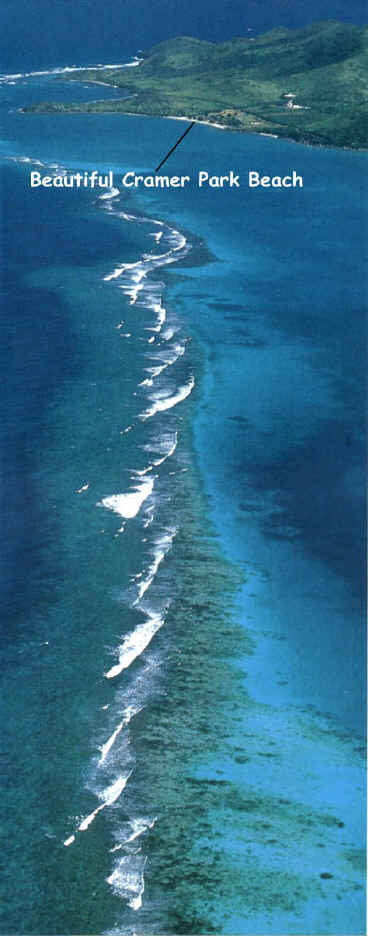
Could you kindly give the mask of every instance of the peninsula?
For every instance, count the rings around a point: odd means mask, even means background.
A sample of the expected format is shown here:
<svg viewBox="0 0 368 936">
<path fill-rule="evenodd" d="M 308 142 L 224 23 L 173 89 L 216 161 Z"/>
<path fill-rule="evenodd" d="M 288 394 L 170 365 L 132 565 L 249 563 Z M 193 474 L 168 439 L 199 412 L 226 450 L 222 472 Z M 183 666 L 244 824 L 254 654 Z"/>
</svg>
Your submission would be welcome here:
<svg viewBox="0 0 368 936">
<path fill-rule="evenodd" d="M 144 115 L 182 117 L 240 131 L 264 133 L 307 143 L 355 149 L 367 147 L 368 131 L 367 110 L 368 88 L 368 29 L 334 21 L 320 22 L 299 30 L 276 29 L 253 38 L 237 38 L 221 43 L 214 43 L 187 37 L 179 37 L 160 43 L 146 53 L 136 68 L 110 68 L 64 74 L 63 79 L 105 83 L 120 88 L 124 96 L 110 100 L 66 104 L 49 102 L 22 108 L 28 112 L 123 113 Z"/>
</svg>

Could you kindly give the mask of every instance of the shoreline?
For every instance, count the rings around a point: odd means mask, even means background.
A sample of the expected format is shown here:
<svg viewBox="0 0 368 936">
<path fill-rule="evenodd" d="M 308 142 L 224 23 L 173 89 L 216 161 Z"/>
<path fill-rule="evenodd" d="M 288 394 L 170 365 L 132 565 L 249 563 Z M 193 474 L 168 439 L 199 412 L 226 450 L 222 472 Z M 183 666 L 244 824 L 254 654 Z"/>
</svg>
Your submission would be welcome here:
<svg viewBox="0 0 368 936">
<path fill-rule="evenodd" d="M 51 110 L 38 110 L 36 105 L 35 109 L 25 106 L 18 107 L 18 112 L 23 114 L 34 113 L 41 115 L 54 114 L 88 116 L 118 115 L 157 119 L 167 119 L 196 124 L 235 133 L 261 136 L 296 144 L 326 150 L 344 151 L 354 153 L 368 153 L 368 147 L 339 146 L 333 143 L 314 142 L 307 139 L 298 139 L 285 135 L 269 131 L 237 127 L 208 120 L 201 120 L 197 118 L 184 115 L 156 114 L 119 110 L 94 111 L 82 110 Z M 93 79 L 75 79 L 69 78 L 68 82 L 100 85 L 113 90 L 119 90 L 121 86 Z M 101 103 L 98 101 L 90 103 Z"/>
<path fill-rule="evenodd" d="M 124 116 L 151 117 L 155 119 L 159 118 L 183 121 L 189 123 L 193 122 L 197 124 L 235 133 L 262 136 L 294 144 L 298 146 L 302 145 L 315 148 L 324 149 L 329 149 L 354 153 L 368 152 L 368 148 L 363 148 L 342 146 L 338 146 L 328 143 L 316 143 L 306 140 L 296 140 L 293 138 L 270 132 L 232 127 L 226 124 L 220 124 L 210 121 L 201 120 L 183 115 L 177 116 L 173 115 L 145 114 L 134 112 L 119 112 L 124 114 Z"/>
<path fill-rule="evenodd" d="M 267 30 L 254 36 L 244 35 L 208 43 L 197 37 L 175 35 L 157 42 L 134 60 L 119 66 L 100 65 L 73 69 L 73 80 L 121 89 L 121 97 L 108 105 L 103 101 L 59 103 L 47 98 L 20 109 L 41 113 L 114 113 L 139 115 L 131 109 L 138 105 L 140 116 L 169 117 L 241 133 L 254 133 L 312 146 L 365 152 L 368 148 L 365 123 L 366 115 L 365 55 L 368 44 L 368 28 L 335 20 L 319 20 L 299 29 Z M 124 109 L 127 94 L 129 111 Z"/>
</svg>

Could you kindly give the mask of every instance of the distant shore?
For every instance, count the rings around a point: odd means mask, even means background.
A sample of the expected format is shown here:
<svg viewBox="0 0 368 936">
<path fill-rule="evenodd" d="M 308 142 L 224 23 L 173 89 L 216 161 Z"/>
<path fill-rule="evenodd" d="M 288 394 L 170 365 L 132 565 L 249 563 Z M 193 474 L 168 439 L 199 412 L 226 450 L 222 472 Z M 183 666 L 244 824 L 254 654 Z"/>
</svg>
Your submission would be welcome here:
<svg viewBox="0 0 368 936">
<path fill-rule="evenodd" d="M 368 147 L 348 145 L 342 146 L 332 141 L 324 142 L 311 140 L 307 138 L 303 139 L 259 129 L 255 127 L 239 127 L 215 121 L 199 119 L 193 116 L 164 114 L 122 110 L 100 107 L 95 110 L 76 106 L 70 107 L 61 107 L 52 103 L 19 108 L 19 113 L 60 113 L 80 115 L 87 114 L 116 114 L 144 118 L 148 117 L 175 120 L 189 123 L 193 122 L 199 125 L 211 127 L 215 129 L 240 133 L 254 134 L 296 144 L 326 149 L 343 149 L 349 152 L 367 152 Z M 106 82 L 88 81 L 94 83 L 117 89 L 119 85 L 112 85 Z M 99 105 L 108 103 L 98 100 Z"/>
<path fill-rule="evenodd" d="M 64 104 L 47 100 L 25 108 L 26 112 L 48 113 L 131 113 L 137 115 L 187 120 L 221 129 L 262 134 L 310 145 L 355 150 L 367 150 L 368 127 L 366 61 L 368 46 L 368 29 L 326 20 L 299 30 L 273 30 L 253 38 L 241 37 L 218 43 L 208 43 L 191 37 L 179 36 L 153 46 L 142 59 L 135 62 L 139 67 L 103 67 L 75 70 L 68 80 L 105 84 L 122 94 L 110 101 L 98 100 Z M 63 80 L 69 76 L 63 72 Z"/>
</svg>

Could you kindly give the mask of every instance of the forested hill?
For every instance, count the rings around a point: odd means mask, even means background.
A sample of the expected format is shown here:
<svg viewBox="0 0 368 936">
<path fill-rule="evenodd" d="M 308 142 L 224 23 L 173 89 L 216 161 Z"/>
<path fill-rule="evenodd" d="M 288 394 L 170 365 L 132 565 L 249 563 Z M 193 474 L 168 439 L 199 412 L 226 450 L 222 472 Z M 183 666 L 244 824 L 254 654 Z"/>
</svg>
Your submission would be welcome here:
<svg viewBox="0 0 368 936">
<path fill-rule="evenodd" d="M 29 110 L 74 110 L 79 112 L 118 111 L 155 115 L 177 115 L 224 125 L 233 129 L 274 134 L 310 143 L 357 148 L 367 147 L 368 47 L 368 29 L 332 21 L 317 23 L 297 31 L 277 29 L 254 38 L 238 38 L 222 43 L 213 43 L 187 37 L 180 37 L 155 45 L 136 68 L 82 72 L 83 80 L 100 81 L 117 85 L 130 96 L 106 102 L 98 101 L 66 106 L 61 104 L 45 103 Z"/>
</svg>

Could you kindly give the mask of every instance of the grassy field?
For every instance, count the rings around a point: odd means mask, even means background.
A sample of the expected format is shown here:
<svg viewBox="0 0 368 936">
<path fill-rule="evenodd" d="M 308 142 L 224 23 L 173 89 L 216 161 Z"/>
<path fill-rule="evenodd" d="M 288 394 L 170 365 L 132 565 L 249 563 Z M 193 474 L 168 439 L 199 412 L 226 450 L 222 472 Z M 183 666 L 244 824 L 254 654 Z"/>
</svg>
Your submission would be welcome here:
<svg viewBox="0 0 368 936">
<path fill-rule="evenodd" d="M 277 29 L 252 39 L 240 38 L 218 44 L 185 37 L 176 38 L 159 44 L 152 49 L 136 69 L 85 71 L 80 76 L 85 81 L 101 81 L 120 87 L 127 96 L 107 102 L 99 101 L 68 105 L 47 102 L 24 109 L 32 111 L 118 112 L 147 114 L 159 116 L 176 115 L 218 123 L 237 130 L 272 133 L 299 141 L 352 148 L 365 148 L 367 143 L 368 51 L 368 29 L 331 21 L 314 24 L 298 31 Z M 78 79 L 78 73 L 73 72 L 73 80 Z"/>
</svg>

